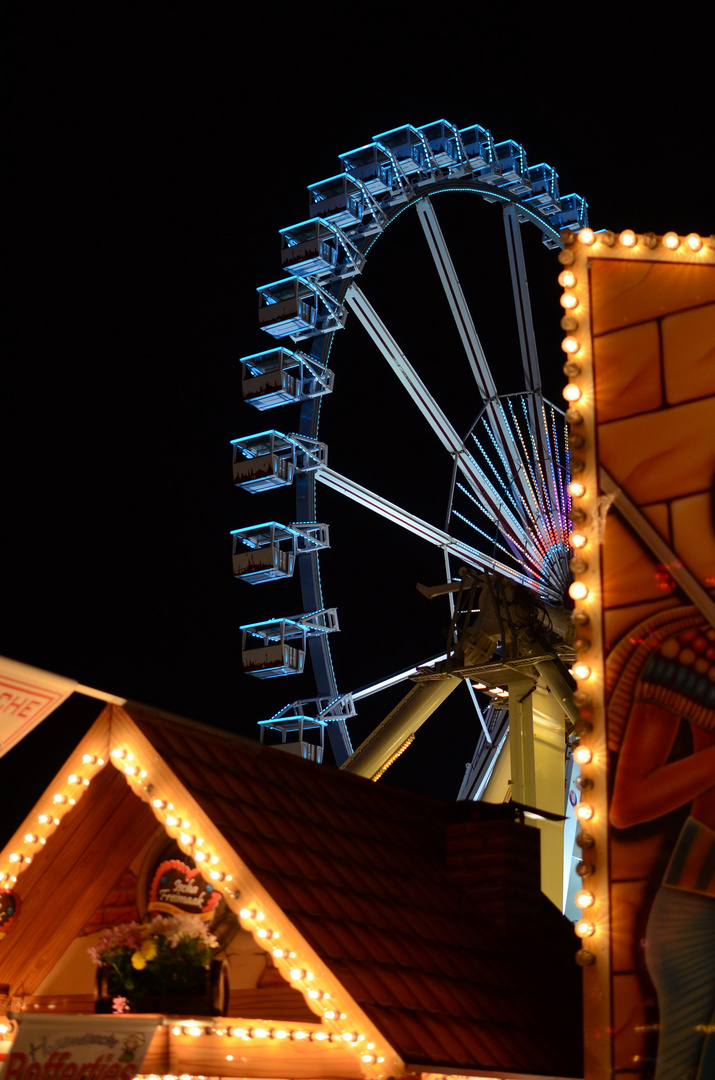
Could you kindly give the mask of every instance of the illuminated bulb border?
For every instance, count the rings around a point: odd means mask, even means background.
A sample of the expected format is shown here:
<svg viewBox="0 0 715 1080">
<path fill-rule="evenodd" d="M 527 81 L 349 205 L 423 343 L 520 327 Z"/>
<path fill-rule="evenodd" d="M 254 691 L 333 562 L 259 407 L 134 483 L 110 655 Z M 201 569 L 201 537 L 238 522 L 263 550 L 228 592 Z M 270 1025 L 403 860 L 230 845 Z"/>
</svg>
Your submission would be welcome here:
<svg viewBox="0 0 715 1080">
<path fill-rule="evenodd" d="M 32 857 L 37 847 L 45 844 L 66 813 L 75 806 L 90 784 L 92 775 L 104 766 L 105 760 L 98 754 L 83 753 L 76 761 L 76 769 L 68 774 L 64 788 L 60 787 L 50 797 L 50 801 L 46 809 L 38 814 L 31 831 L 26 831 L 16 838 L 12 838 L 6 858 L 7 862 L 0 867 L 0 886 L 7 887 L 17 883 L 18 877 L 32 862 Z"/>
<path fill-rule="evenodd" d="M 313 1031 L 300 1028 L 277 1028 L 273 1025 L 255 1023 L 250 1029 L 230 1028 L 183 1023 L 173 1030 L 186 1034 L 190 1027 L 192 1036 L 219 1035 L 230 1040 L 234 1038 L 248 1039 L 259 1038 L 258 1031 L 263 1030 L 265 1039 L 310 1039 L 322 1043 L 346 1043 L 359 1052 L 367 1037 L 358 1031 L 345 1031 L 345 1024 L 348 1018 L 327 990 L 311 985 L 314 977 L 307 965 L 301 964 L 296 952 L 287 948 L 276 948 L 272 951 L 280 966 L 298 968 L 302 975 L 298 988 L 305 991 L 313 1007 L 318 1007 L 326 1027 Z M 68 789 L 54 792 L 47 810 L 37 816 L 36 832 L 23 832 L 19 841 L 15 837 L 7 856 L 7 865 L 0 868 L 0 886 L 10 887 L 17 882 L 17 875 L 31 863 L 34 850 L 37 844 L 44 844 L 64 816 L 75 804 L 90 784 L 92 774 L 102 769 L 107 762 L 100 754 L 84 753 L 79 760 L 75 772 L 70 773 L 66 782 Z M 167 833 L 175 838 L 184 852 L 209 864 L 211 880 L 226 885 L 233 879 L 220 855 L 206 850 L 203 839 L 190 831 L 191 823 L 178 814 L 175 807 L 159 795 L 152 797 L 154 786 L 148 779 L 148 773 L 126 748 L 116 745 L 109 754 L 110 761 L 137 788 L 140 795 L 150 806 Z M 280 932 L 272 927 L 262 925 L 266 915 L 257 907 L 241 909 L 240 920 L 261 946 L 280 938 Z M 382 1065 L 387 1057 L 376 1051 L 362 1057 L 363 1064 Z M 241 894 L 236 891 L 225 896 L 233 901 Z M 372 1068 L 372 1075 L 381 1076 L 384 1070 Z M 394 1053 L 390 1047 L 385 1046 L 385 1055 Z M 285 1031 L 285 1035 L 276 1035 L 276 1031 Z M 375 1044 L 367 1044 L 372 1051 Z"/>
<path fill-rule="evenodd" d="M 595 472 L 593 418 L 590 399 L 592 379 L 591 343 L 588 330 L 590 297 L 587 285 L 589 261 L 602 254 L 627 260 L 640 258 L 666 262 L 712 263 L 714 244 L 694 233 L 682 237 L 673 231 L 658 238 L 652 233 L 637 234 L 632 230 L 624 230 L 619 236 L 610 232 L 597 233 L 583 228 L 576 236 L 564 234 L 566 246 L 558 256 L 562 266 L 558 282 L 565 291 L 560 303 L 567 311 L 561 325 L 567 335 L 562 342 L 562 348 L 567 354 L 564 373 L 569 381 L 569 390 L 563 395 L 579 406 L 567 409 L 567 419 L 579 440 L 578 447 L 589 455 L 590 461 L 584 477 L 570 484 L 569 493 L 578 505 L 571 507 L 573 524 L 579 523 L 577 533 L 587 541 L 597 519 L 598 508 L 595 504 L 598 488 Z M 581 713 L 576 732 L 588 739 L 593 735 L 592 710 L 595 702 L 601 710 L 602 672 L 579 662 L 572 670 L 578 681 L 573 699 Z M 571 564 L 575 579 L 568 592 L 579 604 L 574 621 L 586 641 L 592 637 L 592 624 L 599 611 L 590 609 L 599 586 L 598 575 L 574 559 Z M 594 760 L 592 747 L 580 745 L 573 756 L 587 769 L 579 785 L 582 792 L 592 792 L 595 805 L 580 803 L 576 813 L 583 821 L 597 820 L 599 810 L 605 810 L 605 781 L 601 768 L 589 776 Z M 606 839 L 597 825 L 593 854 L 579 862 L 578 871 L 583 878 L 589 878 L 598 869 L 598 846 Z M 576 962 L 585 969 L 596 963 L 598 949 L 582 948 L 576 953 Z M 577 893 L 577 902 L 589 908 L 599 899 L 589 887 Z M 579 920 L 588 929 L 584 939 L 589 941 L 599 928 L 590 919 Z M 572 385 L 581 391 L 578 397 L 570 391 Z"/>
</svg>

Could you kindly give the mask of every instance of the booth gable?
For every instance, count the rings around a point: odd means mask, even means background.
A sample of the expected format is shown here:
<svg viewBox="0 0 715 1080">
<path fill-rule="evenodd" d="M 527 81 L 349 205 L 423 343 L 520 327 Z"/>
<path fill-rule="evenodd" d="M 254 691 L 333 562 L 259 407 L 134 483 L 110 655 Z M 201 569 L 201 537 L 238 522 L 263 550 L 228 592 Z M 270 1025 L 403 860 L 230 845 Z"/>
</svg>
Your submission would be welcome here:
<svg viewBox="0 0 715 1080">
<path fill-rule="evenodd" d="M 129 705 L 107 707 L 0 859 L 1 866 L 56 792 L 67 792 L 67 773 L 85 756 L 103 760 L 83 766 L 91 781 L 61 822 L 62 844 L 48 842 L 16 877 L 23 916 L 0 944 L 0 983 L 32 990 L 91 916 L 157 821 L 169 834 L 178 834 L 166 820 L 188 819 L 230 880 L 219 884 L 228 903 L 265 948 L 264 928 L 281 933 L 278 941 L 300 959 L 277 958 L 276 965 L 331 1027 L 311 990 L 318 985 L 342 1010 L 344 1028 L 363 1031 L 390 1069 L 513 1070 L 529 1075 L 576 1076 L 581 1068 L 579 978 L 571 929 L 537 890 L 515 889 L 507 922 L 479 898 L 485 894 L 479 862 L 490 842 L 504 849 L 505 831 L 470 821 L 475 807 L 454 806 L 369 782 L 194 723 Z M 62 896 L 63 917 L 49 930 L 46 916 L 53 897 Z M 467 840 L 474 858 L 449 858 L 456 837 Z M 532 843 L 537 831 L 509 824 Z M 297 962 L 311 965 L 302 978 L 290 968 Z M 476 889 L 469 887 L 468 866 L 476 867 Z"/>
</svg>

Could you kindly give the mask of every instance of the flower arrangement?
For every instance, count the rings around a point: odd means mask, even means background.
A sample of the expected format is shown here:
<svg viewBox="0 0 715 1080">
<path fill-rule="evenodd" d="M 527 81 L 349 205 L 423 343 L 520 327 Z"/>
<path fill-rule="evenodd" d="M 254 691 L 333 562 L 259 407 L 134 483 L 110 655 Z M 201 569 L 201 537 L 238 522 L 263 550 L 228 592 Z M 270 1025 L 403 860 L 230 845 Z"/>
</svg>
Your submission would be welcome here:
<svg viewBox="0 0 715 1080">
<path fill-rule="evenodd" d="M 206 973 L 211 965 L 212 950 L 218 947 L 218 941 L 208 930 L 202 920 L 191 914 L 178 913 L 170 915 L 156 915 L 147 923 L 132 922 L 118 926 L 105 933 L 95 946 L 88 949 L 91 961 L 105 970 L 107 992 L 113 999 L 113 1008 L 116 1012 L 139 1011 L 147 998 L 171 995 L 201 995 L 206 991 Z"/>
</svg>

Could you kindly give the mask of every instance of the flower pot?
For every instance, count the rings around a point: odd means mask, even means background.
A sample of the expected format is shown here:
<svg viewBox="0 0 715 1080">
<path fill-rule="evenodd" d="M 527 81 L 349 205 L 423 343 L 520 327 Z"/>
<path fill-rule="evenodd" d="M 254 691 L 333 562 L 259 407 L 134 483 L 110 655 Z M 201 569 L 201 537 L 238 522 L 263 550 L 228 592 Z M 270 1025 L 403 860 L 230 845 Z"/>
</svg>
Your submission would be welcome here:
<svg viewBox="0 0 715 1080">
<path fill-rule="evenodd" d="M 229 997 L 229 969 L 226 959 L 213 959 L 205 974 L 205 987 L 203 993 L 171 993 L 151 994 L 117 988 L 116 975 L 107 964 L 102 964 L 97 968 L 95 1013 L 115 1013 L 114 998 L 119 996 L 126 998 L 129 1007 L 127 1011 L 189 1016 L 222 1016 L 227 1014 Z M 133 1005 L 132 996 L 136 999 Z"/>
</svg>

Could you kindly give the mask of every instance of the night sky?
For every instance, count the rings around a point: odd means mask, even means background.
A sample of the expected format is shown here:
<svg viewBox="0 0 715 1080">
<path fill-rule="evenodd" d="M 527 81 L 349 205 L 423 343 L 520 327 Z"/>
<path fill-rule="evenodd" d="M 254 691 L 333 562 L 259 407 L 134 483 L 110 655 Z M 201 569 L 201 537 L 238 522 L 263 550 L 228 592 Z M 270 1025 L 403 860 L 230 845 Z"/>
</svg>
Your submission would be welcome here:
<svg viewBox="0 0 715 1080">
<path fill-rule="evenodd" d="M 229 529 L 292 514 L 232 488 L 229 440 L 266 427 L 293 428 L 281 412 L 259 414 L 241 402 L 239 357 L 273 345 L 257 328 L 255 287 L 281 277 L 278 230 L 307 217 L 306 185 L 339 172 L 338 156 L 405 122 L 420 125 L 444 117 L 462 128 L 475 122 L 525 145 L 531 165 L 545 160 L 558 168 L 561 191 L 586 195 L 593 228 L 712 232 L 710 145 L 706 145 L 707 59 L 684 51 L 657 27 L 629 36 L 606 26 L 547 30 L 544 12 L 526 26 L 475 13 L 481 5 L 455 5 L 449 26 L 406 20 L 389 35 L 359 9 L 321 24 L 317 8 L 271 9 L 250 30 L 225 14 L 170 4 L 134 23 L 129 11 L 71 20 L 59 11 L 32 24 L 14 6 L 2 15 L 10 92 L 10 284 L 5 297 L 11 336 L 2 367 L 3 498 L 0 653 L 126 697 L 254 738 L 257 723 L 291 700 L 314 695 L 309 675 L 262 684 L 240 674 L 240 623 L 301 610 L 297 590 L 281 583 L 252 588 L 231 579 Z M 326 603 L 337 606 L 343 629 L 334 651 L 341 689 L 350 689 L 441 650 L 446 618 L 414 591 L 415 581 L 442 581 L 441 557 L 324 495 L 318 517 L 330 521 L 332 547 L 323 560 Z M 377 490 L 442 526 L 450 469 L 409 410 L 353 325 L 351 344 L 334 343 L 335 394 L 324 411 L 331 466 L 350 475 L 372 475 Z M 422 299 L 430 271 L 399 222 L 377 244 L 361 284 L 437 395 L 459 413 L 466 400 L 450 331 Z M 510 293 L 499 285 L 505 257 L 498 209 L 472 197 L 448 206 L 435 207 L 453 233 L 463 287 L 475 302 L 477 328 L 495 355 L 500 389 L 511 389 L 515 367 Z M 0 763 L 6 797 L 3 831 L 8 837 L 100 708 L 75 696 Z M 459 705 L 435 716 L 388 779 L 453 799 L 477 737 L 476 720 L 458 691 Z M 557 402 L 562 380 L 556 259 L 533 231 L 531 283 L 545 384 Z M 365 707 L 352 731 L 356 744 L 402 695 Z"/>
</svg>

